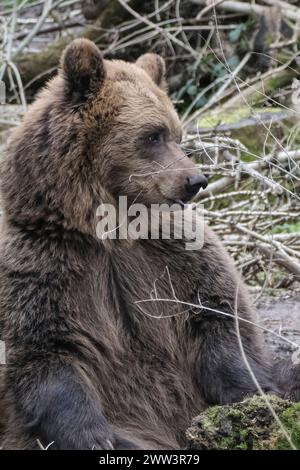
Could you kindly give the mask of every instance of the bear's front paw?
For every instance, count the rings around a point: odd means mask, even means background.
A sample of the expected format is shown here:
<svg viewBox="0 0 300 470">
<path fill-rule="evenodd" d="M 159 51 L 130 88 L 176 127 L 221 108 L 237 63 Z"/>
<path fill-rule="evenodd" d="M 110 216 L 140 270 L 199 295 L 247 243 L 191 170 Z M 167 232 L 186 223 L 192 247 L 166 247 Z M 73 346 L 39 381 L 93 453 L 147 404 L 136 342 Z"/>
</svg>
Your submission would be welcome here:
<svg viewBox="0 0 300 470">
<path fill-rule="evenodd" d="M 129 450 L 138 449 L 139 447 L 137 444 L 131 441 L 127 438 L 118 433 L 118 434 L 113 433 L 109 432 L 104 433 L 100 433 L 96 429 L 96 432 L 92 432 L 89 438 L 90 445 L 93 441 L 93 445 L 91 448 L 94 450 Z"/>
<path fill-rule="evenodd" d="M 50 433 L 49 427 L 47 430 L 43 429 L 39 438 L 42 444 L 48 445 L 51 441 L 51 446 L 48 447 L 52 450 L 111 450 L 115 449 L 115 443 L 116 439 L 108 423 L 92 422 L 88 419 L 89 423 L 77 423 L 73 426 L 63 424 L 60 428 L 56 428 L 54 433 L 52 428 Z"/>
<path fill-rule="evenodd" d="M 95 424 L 83 430 L 77 435 L 78 440 L 76 444 L 76 448 L 80 449 L 95 450 L 115 450 L 116 439 L 109 425 L 105 426 Z M 76 435 L 76 429 L 75 431 L 75 437 Z"/>
<path fill-rule="evenodd" d="M 124 437 L 119 433 L 114 433 L 111 429 L 109 425 L 104 425 L 94 424 L 77 432 L 75 431 L 73 435 L 65 440 L 65 442 L 60 441 L 59 446 L 60 449 L 96 450 L 119 450 L 138 449 L 139 447 L 137 444 Z"/>
</svg>

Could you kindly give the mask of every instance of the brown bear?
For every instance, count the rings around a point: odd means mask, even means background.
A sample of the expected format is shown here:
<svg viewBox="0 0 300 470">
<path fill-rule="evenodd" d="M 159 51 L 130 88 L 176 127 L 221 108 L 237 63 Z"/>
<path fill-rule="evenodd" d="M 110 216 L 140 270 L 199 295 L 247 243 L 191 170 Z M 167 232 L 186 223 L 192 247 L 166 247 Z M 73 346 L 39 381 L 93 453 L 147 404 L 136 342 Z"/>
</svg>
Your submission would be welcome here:
<svg viewBox="0 0 300 470">
<path fill-rule="evenodd" d="M 6 364 L 1 370 L 2 436 L 0 446 L 7 449 L 38 449 L 38 442 L 53 449 L 177 449 L 185 446 L 185 431 L 192 417 L 209 405 L 236 402 L 257 390 L 241 354 L 234 317 L 236 312 L 240 318 L 239 327 L 244 350 L 253 372 L 264 392 L 279 392 L 272 378 L 272 368 L 264 354 L 259 335 L 255 328 L 255 315 L 246 291 L 232 262 L 215 234 L 206 225 L 204 244 L 201 250 L 186 250 L 182 239 L 169 239 L 103 240 L 96 236 L 97 208 L 102 202 L 117 206 L 119 195 L 146 205 L 188 200 L 207 183 L 196 166 L 182 151 L 180 145 L 182 131 L 178 117 L 166 92 L 164 60 L 155 54 L 145 54 L 134 63 L 103 60 L 97 47 L 88 40 L 80 39 L 68 46 L 63 56 L 59 73 L 40 94 L 14 135 L 1 170 L 2 205 L 4 210 L 0 262 L 0 337 L 5 341 L 7 353 Z M 287 387 L 286 393 L 299 394 L 299 373 Z"/>
</svg>

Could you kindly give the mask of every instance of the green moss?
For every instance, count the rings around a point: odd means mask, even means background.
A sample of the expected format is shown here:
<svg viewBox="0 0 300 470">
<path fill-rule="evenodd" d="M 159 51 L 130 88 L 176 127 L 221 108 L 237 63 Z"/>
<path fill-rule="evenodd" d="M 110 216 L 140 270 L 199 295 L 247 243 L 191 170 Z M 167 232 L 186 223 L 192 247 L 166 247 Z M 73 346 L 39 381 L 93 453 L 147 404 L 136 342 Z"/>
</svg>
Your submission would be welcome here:
<svg viewBox="0 0 300 470">
<path fill-rule="evenodd" d="M 266 97 L 272 97 L 274 93 L 290 84 L 295 76 L 294 72 L 289 70 L 285 70 L 287 71 L 280 72 L 275 75 L 264 82 L 264 88 L 257 91 L 253 90 L 253 92 L 248 100 L 248 104 L 252 106 L 258 106 L 265 101 Z"/>
<path fill-rule="evenodd" d="M 250 127 L 245 127 L 239 130 L 233 131 L 231 132 L 231 136 L 233 139 L 237 139 L 247 148 L 249 152 L 242 152 L 241 157 L 243 161 L 248 162 L 254 161 L 258 158 L 256 157 L 261 155 L 264 142 L 265 138 L 264 131 L 259 132 L 256 126 L 248 126 Z"/>
<path fill-rule="evenodd" d="M 282 413 L 281 420 L 286 429 L 291 437 L 291 439 L 294 444 L 296 448 L 300 450 L 300 403 L 297 403 Z M 280 436 L 277 441 L 276 446 L 278 450 L 290 449 L 290 446 L 288 442 L 284 437 Z"/>
<path fill-rule="evenodd" d="M 281 430 L 269 409 L 263 397 L 259 396 L 255 396 L 242 402 L 231 405 L 221 406 L 216 406 L 208 409 L 192 421 L 192 427 L 187 430 L 188 448 L 200 450 L 209 449 L 252 450 L 291 449 L 290 445 L 284 437 Z M 300 449 L 300 403 L 294 404 L 274 396 L 268 396 L 274 410 L 289 434 L 295 446 Z"/>
<path fill-rule="evenodd" d="M 295 222 L 297 223 L 292 223 L 288 224 L 288 223 L 280 225 L 277 225 L 273 228 L 272 233 L 289 233 L 300 232 L 300 222 Z"/>
<path fill-rule="evenodd" d="M 258 114 L 271 113 L 271 114 L 281 112 L 283 108 L 273 107 L 268 107 L 258 108 L 252 109 L 247 106 L 243 106 L 235 109 L 233 113 L 232 110 L 222 112 L 212 113 L 208 115 L 204 116 L 198 120 L 198 126 L 201 128 L 213 128 L 219 125 L 224 124 L 230 125 L 231 124 L 236 124 L 243 120 L 251 117 L 254 112 Z"/>
<path fill-rule="evenodd" d="M 282 108 L 278 107 L 257 107 L 252 109 L 246 106 L 236 108 L 220 112 L 216 111 L 204 116 L 198 121 L 198 125 L 202 132 L 209 130 L 214 130 L 217 134 L 222 132 L 226 127 L 226 135 L 238 140 L 248 149 L 248 152 L 241 152 L 241 157 L 243 161 L 250 162 L 255 160 L 262 155 L 262 153 L 268 149 L 268 143 L 272 149 L 274 134 L 280 141 L 283 137 L 281 123 L 279 125 L 275 117 L 282 114 Z M 271 132 L 266 132 L 266 125 L 253 120 L 255 115 L 260 115 L 262 120 L 266 119 Z"/>
</svg>

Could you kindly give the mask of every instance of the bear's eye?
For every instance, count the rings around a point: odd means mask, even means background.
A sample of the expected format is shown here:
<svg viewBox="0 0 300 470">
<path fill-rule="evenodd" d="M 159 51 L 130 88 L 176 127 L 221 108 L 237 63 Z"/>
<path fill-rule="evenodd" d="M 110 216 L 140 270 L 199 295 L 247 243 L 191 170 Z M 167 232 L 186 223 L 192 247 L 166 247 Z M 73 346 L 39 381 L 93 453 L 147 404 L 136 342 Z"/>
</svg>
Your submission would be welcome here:
<svg viewBox="0 0 300 470">
<path fill-rule="evenodd" d="M 163 133 L 161 132 L 155 132 L 147 136 L 146 141 L 148 144 L 153 145 L 159 144 L 163 142 L 164 138 Z"/>
</svg>

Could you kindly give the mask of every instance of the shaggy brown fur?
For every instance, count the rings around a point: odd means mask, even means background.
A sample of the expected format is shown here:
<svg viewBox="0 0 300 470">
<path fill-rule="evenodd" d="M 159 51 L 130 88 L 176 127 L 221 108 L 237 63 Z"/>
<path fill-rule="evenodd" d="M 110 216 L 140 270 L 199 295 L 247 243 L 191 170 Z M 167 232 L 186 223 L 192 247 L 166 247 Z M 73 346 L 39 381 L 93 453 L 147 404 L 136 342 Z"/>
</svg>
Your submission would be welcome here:
<svg viewBox="0 0 300 470">
<path fill-rule="evenodd" d="M 254 322 L 255 317 L 244 288 L 230 258 L 212 231 L 206 226 L 204 248 L 198 251 L 186 251 L 182 240 L 116 240 L 106 245 L 96 237 L 96 208 L 102 201 L 117 204 L 118 195 L 127 195 L 129 200 L 147 204 L 188 200 L 187 179 L 197 174 L 197 169 L 180 150 L 181 129 L 177 115 L 165 91 L 164 64 L 161 58 L 152 54 L 145 55 L 134 64 L 117 61 L 104 61 L 95 45 L 86 40 L 76 40 L 66 49 L 59 74 L 40 95 L 15 133 L 2 169 L 2 196 L 5 215 L 0 260 L 1 335 L 7 346 L 7 366 L 2 368 L 2 403 L 6 427 L 1 443 L 4 448 L 37 448 L 36 439 L 57 449 L 124 448 L 145 448 L 172 449 L 184 446 L 184 432 L 192 417 L 209 404 L 235 402 L 256 390 L 241 358 L 232 317 L 210 311 L 214 308 L 232 314 L 236 302 L 239 316 Z M 256 377 L 265 391 L 276 390 L 271 378 L 271 369 L 263 353 L 258 335 L 251 323 L 241 322 L 240 326 L 245 350 Z M 172 302 L 160 301 L 136 304 L 140 299 L 149 299 L 154 286 L 159 298 L 174 299 L 197 304 L 201 299 L 202 311 Z"/>
</svg>

